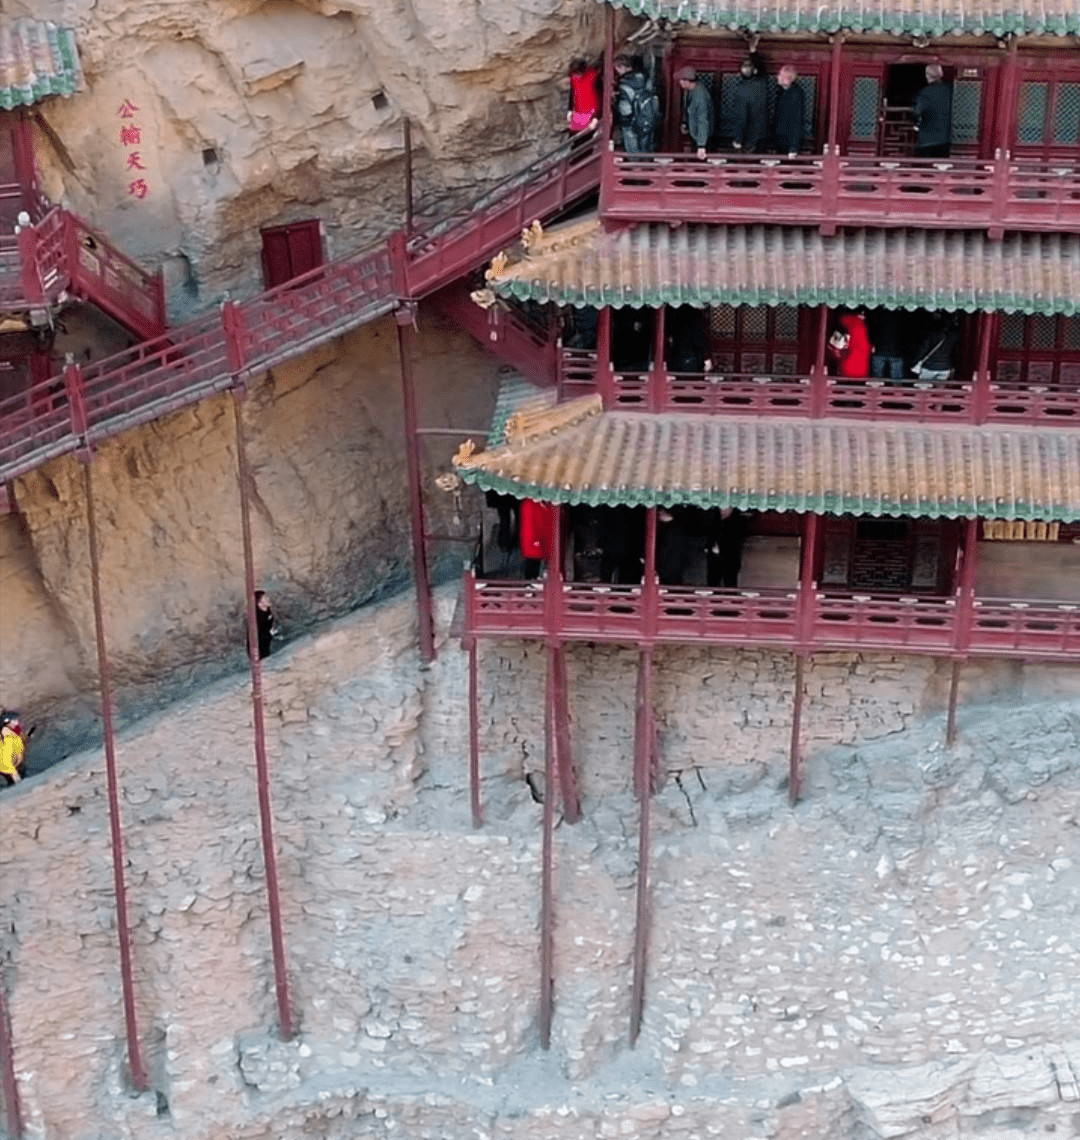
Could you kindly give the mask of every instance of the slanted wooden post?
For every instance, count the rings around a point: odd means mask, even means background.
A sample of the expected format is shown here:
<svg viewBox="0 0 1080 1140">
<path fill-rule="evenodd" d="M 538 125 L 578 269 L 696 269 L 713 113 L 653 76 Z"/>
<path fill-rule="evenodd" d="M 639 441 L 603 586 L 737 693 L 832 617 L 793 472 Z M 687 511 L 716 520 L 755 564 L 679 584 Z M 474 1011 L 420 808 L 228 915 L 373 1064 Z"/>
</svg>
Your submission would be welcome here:
<svg viewBox="0 0 1080 1140">
<path fill-rule="evenodd" d="M 11 1022 L 7 1001 L 6 980 L 0 970 L 0 1086 L 3 1092 L 6 1130 L 12 1140 L 23 1140 L 23 1126 L 18 1088 L 16 1080 Z"/>
<path fill-rule="evenodd" d="M 550 1046 L 553 1006 L 554 965 L 553 960 L 554 913 L 553 884 L 553 837 L 558 766 L 555 733 L 554 664 L 553 657 L 549 653 L 545 694 L 545 773 L 542 821 L 541 911 L 540 984 L 540 1037 L 542 1049 L 547 1050 Z"/>
</svg>

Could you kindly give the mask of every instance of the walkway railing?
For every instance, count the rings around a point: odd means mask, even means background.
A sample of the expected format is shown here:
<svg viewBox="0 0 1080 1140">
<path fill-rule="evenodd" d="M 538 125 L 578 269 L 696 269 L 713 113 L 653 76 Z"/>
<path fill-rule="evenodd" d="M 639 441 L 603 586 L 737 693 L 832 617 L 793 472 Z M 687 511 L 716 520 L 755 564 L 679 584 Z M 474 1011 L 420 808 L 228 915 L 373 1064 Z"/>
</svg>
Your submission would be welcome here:
<svg viewBox="0 0 1080 1140">
<path fill-rule="evenodd" d="M 805 594 L 798 587 L 742 589 L 564 583 L 555 599 L 548 599 L 548 581 L 481 581 L 469 570 L 464 579 L 464 632 L 466 636 L 557 636 L 565 639 L 617 643 L 699 643 L 752 647 L 784 646 L 804 652 L 870 650 L 927 653 L 948 656 L 1019 656 L 1049 660 L 1076 660 L 1080 650 L 1080 603 L 970 597 L 888 596 L 814 588 Z"/>
<path fill-rule="evenodd" d="M 229 387 L 235 380 L 271 367 L 395 309 L 401 302 L 428 295 L 517 239 L 523 226 L 556 212 L 596 189 L 599 178 L 600 141 L 562 147 L 487 193 L 475 211 L 459 210 L 413 234 L 395 233 L 387 242 L 323 266 L 243 303 L 226 302 L 220 309 L 84 368 L 76 366 L 0 403 L 0 483 L 21 475 L 47 460 L 161 416 Z M 18 241 L 34 245 L 34 256 L 19 261 L 20 272 L 33 265 L 41 286 L 36 304 L 58 297 L 74 253 L 82 274 L 92 273 L 77 253 L 84 249 L 100 281 L 120 292 L 133 264 L 78 244 L 88 234 L 62 211 L 54 211 L 41 224 L 0 245 L 0 295 L 11 285 L 3 270 L 18 260 Z M 14 291 L 26 295 L 24 281 Z"/>
<path fill-rule="evenodd" d="M 830 230 L 839 225 L 914 226 L 988 230 L 996 236 L 1009 229 L 1069 232 L 1080 227 L 1080 167 L 1071 163 L 1008 160 L 886 158 L 827 154 L 794 158 L 711 155 L 702 161 L 691 155 L 631 155 L 609 151 L 602 161 L 600 208 L 603 217 L 623 221 L 666 221 L 676 217 L 685 222 L 740 223 L 748 220 L 814 225 Z"/>
<path fill-rule="evenodd" d="M 988 377 L 932 382 L 910 380 L 852 379 L 832 376 L 716 373 L 616 372 L 610 375 L 611 407 L 616 410 L 717 414 L 847 418 L 932 423 L 1004 423 L 1075 426 L 1080 422 L 1080 386 L 1056 384 L 1034 385 L 992 382 Z M 595 351 L 562 349 L 560 364 L 560 384 L 565 399 L 604 389 Z"/>
</svg>

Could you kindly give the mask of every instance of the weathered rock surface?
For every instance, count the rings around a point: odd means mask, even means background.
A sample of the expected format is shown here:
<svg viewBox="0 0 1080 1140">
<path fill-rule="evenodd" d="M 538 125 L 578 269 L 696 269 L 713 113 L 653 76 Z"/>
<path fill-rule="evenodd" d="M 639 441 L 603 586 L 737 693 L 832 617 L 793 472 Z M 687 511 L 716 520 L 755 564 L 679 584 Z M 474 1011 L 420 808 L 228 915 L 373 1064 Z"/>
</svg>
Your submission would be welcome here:
<svg viewBox="0 0 1080 1140">
<path fill-rule="evenodd" d="M 483 646 L 481 738 L 486 828 L 471 831 L 466 783 L 465 659 L 447 643 L 433 669 L 419 671 L 409 599 L 361 610 L 268 659 L 266 705 L 289 978 L 301 1033 L 288 1044 L 277 1040 L 246 684 L 235 676 L 126 732 L 119 753 L 139 1022 L 153 1092 L 133 1098 L 125 1088 L 123 1034 L 101 756 L 79 755 L 0 799 L 7 858 L 19 871 L 0 907 L 19 1086 L 31 1138 L 367 1137 L 676 1138 L 731 1136 L 792 1140 L 1074 1135 L 1080 1105 L 1076 831 L 1080 815 L 1079 700 L 1033 700 L 1076 679 L 1068 670 L 1028 669 L 1026 702 L 1008 676 L 992 665 L 970 667 L 956 750 L 942 751 L 941 680 L 932 664 L 833 655 L 809 667 L 810 701 L 806 799 L 792 811 L 784 798 L 787 658 L 768 654 L 667 651 L 657 656 L 665 777 L 653 807 L 651 931 L 644 1026 L 636 1050 L 627 1046 L 637 840 L 630 768 L 633 654 L 582 646 L 572 650 L 575 748 L 586 818 L 556 831 L 556 1010 L 551 1053 L 539 1051 L 536 1027 L 540 812 L 522 775 L 540 756 L 544 655 L 527 647 Z M 835 744 L 840 719 L 857 743 Z M 454 591 L 440 601 L 444 630 Z"/>
<path fill-rule="evenodd" d="M 12 0 L 11 13 L 75 26 L 88 89 L 68 99 L 48 101 L 41 109 L 66 150 L 66 163 L 42 133 L 38 145 L 48 193 L 90 219 L 148 266 L 167 260 L 174 316 L 253 289 L 261 282 L 259 228 L 316 216 L 324 221 L 331 256 L 355 249 L 401 224 L 404 207 L 402 124 L 407 116 L 413 122 L 418 200 L 475 196 L 483 182 L 505 175 L 555 143 L 563 125 L 563 99 L 558 85 L 570 55 L 600 48 L 604 10 L 592 0 L 520 0 L 510 5 L 489 0 L 465 6 L 440 0 L 217 0 L 209 5 L 184 0 Z M 121 142 L 121 126 L 139 126 L 137 142 Z M 137 177 L 150 188 L 142 199 L 128 189 Z M 125 100 L 139 109 L 131 119 L 118 117 Z"/>
</svg>

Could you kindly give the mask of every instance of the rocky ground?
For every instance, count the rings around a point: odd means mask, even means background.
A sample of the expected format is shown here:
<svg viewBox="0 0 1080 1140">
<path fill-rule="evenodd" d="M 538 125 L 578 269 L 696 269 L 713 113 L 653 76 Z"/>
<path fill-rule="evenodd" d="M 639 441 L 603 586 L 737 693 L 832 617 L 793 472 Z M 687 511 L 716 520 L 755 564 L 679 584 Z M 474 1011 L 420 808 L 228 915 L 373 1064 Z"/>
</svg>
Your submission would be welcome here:
<svg viewBox="0 0 1080 1140">
<path fill-rule="evenodd" d="M 77 756 L 0 800 L 5 845 L 20 873 L 3 906 L 2 926 L 19 1086 L 30 1136 L 61 1140 L 107 1137 L 597 1137 L 873 1138 L 1080 1135 L 1080 1000 L 1076 927 L 1080 706 L 1069 671 L 1027 673 L 1023 687 L 989 666 L 968 676 L 957 748 L 944 750 L 937 670 L 928 662 L 832 657 L 809 672 L 807 793 L 793 810 L 783 792 L 788 661 L 765 654 L 660 654 L 658 700 L 666 774 L 654 804 L 651 936 L 643 1033 L 634 1050 L 627 1045 L 637 817 L 629 781 L 630 655 L 585 647 L 573 651 L 575 737 L 585 819 L 556 829 L 556 1012 L 550 1053 L 536 1041 L 540 810 L 523 776 L 538 769 L 541 655 L 528 647 L 484 647 L 481 675 L 485 829 L 473 833 L 467 807 L 463 655 L 447 643 L 432 670 L 418 669 L 408 596 L 326 625 L 268 660 L 267 710 L 289 976 L 301 1031 L 291 1044 L 277 1041 L 244 677 L 228 679 L 124 734 L 120 759 L 140 1030 L 154 1092 L 134 1098 L 124 1090 L 123 1037 L 100 755 Z M 453 592 L 441 596 L 441 626 L 448 625 Z"/>
</svg>

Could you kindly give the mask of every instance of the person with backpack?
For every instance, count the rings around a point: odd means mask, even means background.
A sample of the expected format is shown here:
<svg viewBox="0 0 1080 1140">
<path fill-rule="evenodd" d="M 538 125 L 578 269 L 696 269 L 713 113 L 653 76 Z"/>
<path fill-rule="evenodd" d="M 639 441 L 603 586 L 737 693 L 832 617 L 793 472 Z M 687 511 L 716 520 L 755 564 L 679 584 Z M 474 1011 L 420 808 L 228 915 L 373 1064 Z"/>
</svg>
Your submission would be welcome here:
<svg viewBox="0 0 1080 1140">
<path fill-rule="evenodd" d="M 644 62 L 639 56 L 631 57 L 625 54 L 619 54 L 613 63 L 617 88 L 615 98 L 615 122 L 620 128 L 623 150 L 628 153 L 652 153 L 656 145 L 656 132 L 659 121 L 659 100 L 645 72 Z"/>
<path fill-rule="evenodd" d="M 5 786 L 11 786 L 23 779 L 25 773 L 26 753 L 26 739 L 23 735 L 21 722 L 17 713 L 5 710 L 0 716 L 0 775 L 3 779 Z"/>
</svg>

